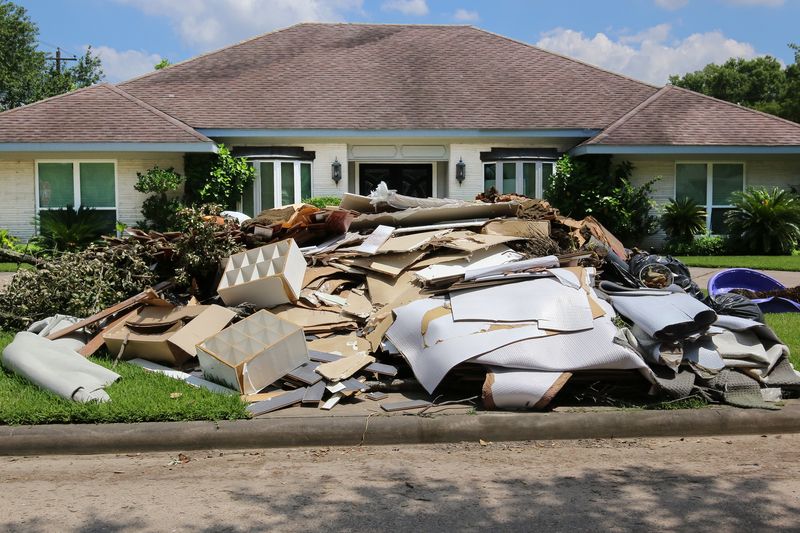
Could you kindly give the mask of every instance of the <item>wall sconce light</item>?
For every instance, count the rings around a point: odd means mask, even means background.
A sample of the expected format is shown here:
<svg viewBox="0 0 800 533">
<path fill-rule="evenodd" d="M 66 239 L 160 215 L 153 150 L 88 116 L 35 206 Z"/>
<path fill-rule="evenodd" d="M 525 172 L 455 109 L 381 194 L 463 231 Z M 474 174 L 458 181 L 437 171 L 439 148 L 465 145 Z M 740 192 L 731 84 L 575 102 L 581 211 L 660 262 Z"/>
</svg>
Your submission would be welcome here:
<svg viewBox="0 0 800 533">
<path fill-rule="evenodd" d="M 332 180 L 338 185 L 342 178 L 342 171 L 341 167 L 343 167 L 339 161 L 337 156 L 331 166 L 332 176 Z"/>
<path fill-rule="evenodd" d="M 456 165 L 456 172 L 455 177 L 459 184 L 462 184 L 466 177 L 466 165 L 463 161 L 463 158 L 460 158 L 458 163 Z"/>
</svg>

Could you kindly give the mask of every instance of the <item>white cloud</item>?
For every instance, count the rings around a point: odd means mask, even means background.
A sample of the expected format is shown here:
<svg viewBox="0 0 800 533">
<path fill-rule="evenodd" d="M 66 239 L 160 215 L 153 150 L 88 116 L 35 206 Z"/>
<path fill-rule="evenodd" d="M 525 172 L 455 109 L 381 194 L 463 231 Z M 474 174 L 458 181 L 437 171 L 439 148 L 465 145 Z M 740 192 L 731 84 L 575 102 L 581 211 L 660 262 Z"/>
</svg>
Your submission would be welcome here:
<svg viewBox="0 0 800 533">
<path fill-rule="evenodd" d="M 132 78 L 150 71 L 154 70 L 154 65 L 160 61 L 161 57 L 157 54 L 151 54 L 141 50 L 119 50 L 106 46 L 92 47 L 92 51 L 100 57 L 102 64 L 102 68 L 105 73 L 107 81 L 114 83 Z"/>
<path fill-rule="evenodd" d="M 655 4 L 660 7 L 669 10 L 676 10 L 681 8 L 685 6 L 688 2 L 688 0 L 655 0 Z"/>
<path fill-rule="evenodd" d="M 313 22 L 318 21 L 335 22 L 344 20 L 344 14 L 350 11 L 362 12 L 363 0 L 116 0 L 117 2 L 130 5 L 149 15 L 167 18 L 185 43 L 201 51 L 212 49 L 231 44 L 253 36 L 300 22 Z"/>
<path fill-rule="evenodd" d="M 426 0 L 386 0 L 381 7 L 383 10 L 390 11 L 397 11 L 405 15 L 423 16 L 428 14 L 429 10 Z"/>
<path fill-rule="evenodd" d="M 454 19 L 458 21 L 471 22 L 475 22 L 480 19 L 479 15 L 477 11 L 472 11 L 460 8 L 455 11 L 454 15 Z"/>
<path fill-rule="evenodd" d="M 727 4 L 743 6 L 753 6 L 760 7 L 758 6 L 769 7 L 779 7 L 785 4 L 785 0 L 722 0 Z"/>
<path fill-rule="evenodd" d="M 670 74 L 681 74 L 700 69 L 710 62 L 720 63 L 731 57 L 751 58 L 758 55 L 751 44 L 727 38 L 719 31 L 693 34 L 681 40 L 670 39 L 670 25 L 658 25 L 631 36 L 624 36 L 615 41 L 603 33 L 598 33 L 592 37 L 586 36 L 581 32 L 563 28 L 557 28 L 543 34 L 537 46 L 567 55 L 613 71 L 656 84 L 666 83 Z"/>
</svg>

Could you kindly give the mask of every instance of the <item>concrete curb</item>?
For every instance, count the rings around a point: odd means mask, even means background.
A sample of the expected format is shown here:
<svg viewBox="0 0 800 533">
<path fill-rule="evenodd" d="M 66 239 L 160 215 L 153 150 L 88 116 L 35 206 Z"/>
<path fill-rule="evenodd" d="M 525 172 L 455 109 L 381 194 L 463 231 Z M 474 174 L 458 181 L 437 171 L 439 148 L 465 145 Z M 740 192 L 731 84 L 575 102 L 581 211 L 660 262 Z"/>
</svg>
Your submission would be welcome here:
<svg viewBox="0 0 800 533">
<path fill-rule="evenodd" d="M 407 416 L 380 416 L 267 418 L 244 421 L 150 423 L 130 424 L 26 426 L 0 428 L 0 455 L 88 454 L 207 449 L 235 449 L 341 445 L 345 446 L 437 443 L 485 440 L 501 441 L 693 436 L 800 433 L 800 402 L 790 402 L 780 411 L 774 411 L 710 408 L 697 410 L 524 413 L 484 413 L 472 415 L 444 415 L 433 417 Z"/>
</svg>

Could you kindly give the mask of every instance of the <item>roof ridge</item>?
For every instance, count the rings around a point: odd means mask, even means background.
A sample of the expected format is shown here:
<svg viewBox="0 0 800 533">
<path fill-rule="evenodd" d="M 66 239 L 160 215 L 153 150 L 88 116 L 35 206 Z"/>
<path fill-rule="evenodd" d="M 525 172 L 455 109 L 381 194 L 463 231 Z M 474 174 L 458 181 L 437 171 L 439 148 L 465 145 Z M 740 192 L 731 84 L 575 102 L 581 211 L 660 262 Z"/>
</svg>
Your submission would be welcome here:
<svg viewBox="0 0 800 533">
<path fill-rule="evenodd" d="M 694 95 L 733 107 L 737 109 L 760 115 L 766 118 L 776 120 L 800 129 L 800 123 L 795 122 L 775 115 L 737 104 L 695 91 L 673 85 L 667 85 L 666 87 L 684 92 L 687 92 Z"/>
<path fill-rule="evenodd" d="M 582 60 L 578 59 L 528 43 L 524 41 L 493 32 L 476 26 L 467 26 L 478 31 L 516 43 L 546 53 L 596 70 L 652 88 L 660 89 L 661 87 L 637 79 L 587 62 Z"/>
<path fill-rule="evenodd" d="M 124 81 L 117 85 L 124 85 L 145 78 L 160 74 L 175 67 L 206 57 L 228 50 L 270 35 L 279 33 L 302 25 L 311 24 L 307 22 L 300 22 L 286 27 L 273 30 L 260 34 L 226 46 L 215 49 L 167 66 L 161 69 L 154 70 Z"/>
<path fill-rule="evenodd" d="M 202 134 L 187 124 L 149 104 L 118 87 L 112 84 L 103 84 L 106 88 L 128 100 L 138 106 L 181 129 L 202 141 L 207 142 L 214 142 L 209 138 Z"/>
<path fill-rule="evenodd" d="M 20 110 L 29 108 L 47 102 L 92 89 L 94 89 L 109 85 L 110 84 L 106 82 L 96 84 L 79 88 L 74 90 L 52 96 L 27 104 L 21 105 L 17 107 L 0 112 L 0 116 L 7 115 Z"/>
<path fill-rule="evenodd" d="M 639 113 L 668 92 L 671 86 L 668 85 L 663 87 L 647 98 L 638 104 L 595 136 L 582 143 L 588 145 L 599 142 Z"/>
</svg>

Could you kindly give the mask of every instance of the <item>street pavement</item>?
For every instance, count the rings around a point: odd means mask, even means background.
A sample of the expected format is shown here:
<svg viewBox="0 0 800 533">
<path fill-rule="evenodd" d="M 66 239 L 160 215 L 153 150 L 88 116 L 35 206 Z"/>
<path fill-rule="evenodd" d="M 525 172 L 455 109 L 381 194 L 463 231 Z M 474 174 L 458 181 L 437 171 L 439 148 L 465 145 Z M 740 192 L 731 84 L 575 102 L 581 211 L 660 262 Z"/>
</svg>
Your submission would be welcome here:
<svg viewBox="0 0 800 533">
<path fill-rule="evenodd" d="M 254 531 L 685 531 L 800 531 L 800 464 L 796 461 L 800 434 L 739 437 L 535 441 L 519 443 L 479 442 L 452 444 L 269 449 L 238 452 L 217 450 L 88 456 L 0 457 L 4 494 L 0 501 L 0 530 L 12 532 L 181 531 L 237 532 Z"/>
</svg>

